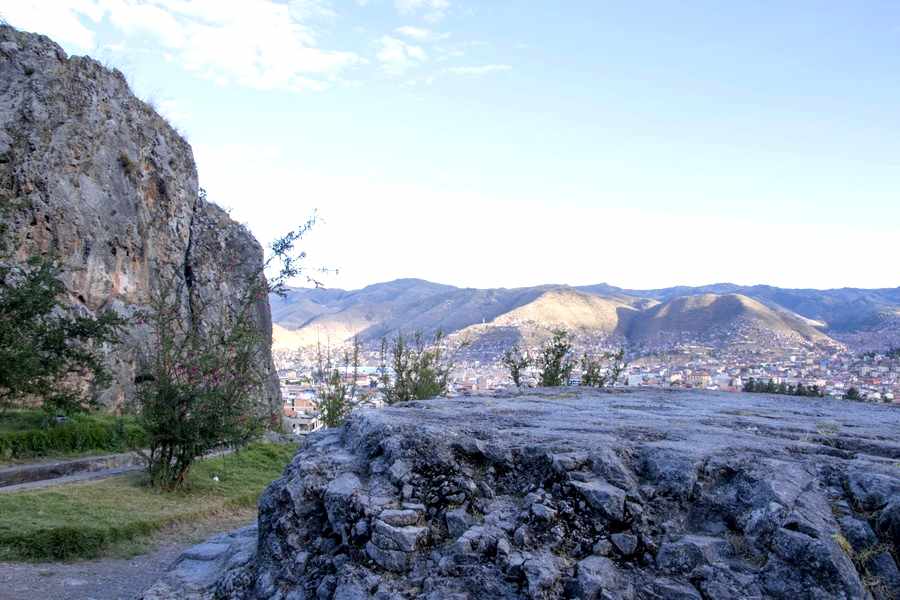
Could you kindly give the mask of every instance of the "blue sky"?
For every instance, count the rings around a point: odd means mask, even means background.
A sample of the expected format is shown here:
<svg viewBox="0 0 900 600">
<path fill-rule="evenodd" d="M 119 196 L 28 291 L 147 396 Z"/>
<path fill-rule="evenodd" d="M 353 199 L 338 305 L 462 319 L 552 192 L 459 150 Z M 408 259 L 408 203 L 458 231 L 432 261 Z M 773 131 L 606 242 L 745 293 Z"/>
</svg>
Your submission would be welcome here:
<svg viewBox="0 0 900 600">
<path fill-rule="evenodd" d="M 11 24 L 50 35 L 71 53 L 91 55 L 125 72 L 139 97 L 152 101 L 193 144 L 202 185 L 265 243 L 317 209 L 322 221 L 306 242 L 311 264 L 339 268 L 325 283 L 348 289 L 405 275 L 475 287 L 607 282 L 631 288 L 728 281 L 798 287 L 899 286 L 895 259 L 900 231 L 900 7 L 896 2 L 521 2 L 445 0 L 306 0 L 301 2 L 197 0 L 83 0 L 44 2 L 5 0 L 0 12 Z"/>
</svg>

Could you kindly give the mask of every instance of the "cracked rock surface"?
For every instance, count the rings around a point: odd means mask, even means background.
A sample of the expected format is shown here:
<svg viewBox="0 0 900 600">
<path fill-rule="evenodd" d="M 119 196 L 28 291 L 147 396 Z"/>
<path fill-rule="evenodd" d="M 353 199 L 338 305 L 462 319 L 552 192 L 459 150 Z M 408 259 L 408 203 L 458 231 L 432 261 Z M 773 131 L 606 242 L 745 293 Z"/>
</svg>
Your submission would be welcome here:
<svg viewBox="0 0 900 600">
<path fill-rule="evenodd" d="M 258 547 L 254 558 L 242 566 L 224 570 L 209 590 L 210 597 L 283 599 L 522 598 L 685 599 L 764 598 L 809 599 L 896 598 L 900 587 L 897 567 L 900 490 L 900 412 L 896 408 L 838 401 L 752 394 L 646 391 L 607 393 L 577 389 L 531 390 L 522 396 L 431 400 L 354 413 L 343 428 L 311 434 L 282 477 L 269 486 L 260 503 Z"/>
</svg>

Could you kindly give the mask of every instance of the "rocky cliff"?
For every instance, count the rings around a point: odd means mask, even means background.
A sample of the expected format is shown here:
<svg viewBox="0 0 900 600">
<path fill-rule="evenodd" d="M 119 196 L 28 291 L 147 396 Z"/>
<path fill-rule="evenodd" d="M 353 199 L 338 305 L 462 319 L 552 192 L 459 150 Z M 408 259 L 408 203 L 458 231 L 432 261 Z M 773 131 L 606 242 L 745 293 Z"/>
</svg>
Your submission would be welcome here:
<svg viewBox="0 0 900 600">
<path fill-rule="evenodd" d="M 60 47 L 47 38 L 0 25 L 0 202 L 15 207 L 10 218 L 19 260 L 37 253 L 53 253 L 63 260 L 71 310 L 91 312 L 111 308 L 130 316 L 164 285 L 180 289 L 184 318 L 201 303 L 219 307 L 235 303 L 263 262 L 263 251 L 253 236 L 218 207 L 200 198 L 197 174 L 190 146 L 157 112 L 133 95 L 123 75 L 87 57 L 68 57 Z M 109 353 L 117 383 L 110 389 L 95 391 L 106 406 L 120 405 L 131 394 L 138 352 L 146 332 L 135 325 L 125 344 Z M 272 375 L 264 401 L 277 406 L 280 396 L 270 357 L 271 321 L 267 299 L 261 299 L 256 307 L 256 319 L 267 340 L 261 351 L 263 366 Z"/>
<path fill-rule="evenodd" d="M 354 413 L 344 428 L 313 433 L 282 476 L 267 489 L 260 503 L 258 529 L 222 537 L 185 554 L 170 580 L 160 583 L 144 598 L 195 597 L 285 599 L 517 598 L 652 599 L 890 599 L 900 594 L 897 559 L 900 548 L 900 413 L 896 408 L 827 400 L 722 393 L 642 391 L 611 393 L 572 389 L 534 390 L 521 397 L 434 400 Z"/>
</svg>

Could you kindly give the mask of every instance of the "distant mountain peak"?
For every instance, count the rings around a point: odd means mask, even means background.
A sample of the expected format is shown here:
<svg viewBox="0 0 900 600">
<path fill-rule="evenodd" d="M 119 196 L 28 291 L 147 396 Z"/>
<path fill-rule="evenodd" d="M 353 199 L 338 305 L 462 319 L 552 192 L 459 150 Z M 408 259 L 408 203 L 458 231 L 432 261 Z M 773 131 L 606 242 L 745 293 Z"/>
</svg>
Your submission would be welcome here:
<svg viewBox="0 0 900 600">
<path fill-rule="evenodd" d="M 552 284 L 520 288 L 462 288 L 417 278 L 402 278 L 351 291 L 292 289 L 287 300 L 272 298 L 274 321 L 287 330 L 308 332 L 292 339 L 320 339 L 324 335 L 337 342 L 344 336 L 360 335 L 364 340 L 375 340 L 403 331 L 421 330 L 427 334 L 441 328 L 445 333 L 465 332 L 484 336 L 489 328 L 505 331 L 506 341 L 520 339 L 555 326 L 613 336 L 636 343 L 647 343 L 664 338 L 677 338 L 680 334 L 722 336 L 722 332 L 755 331 L 761 344 L 769 343 L 765 337 L 803 340 L 808 343 L 833 343 L 833 338 L 866 347 L 900 342 L 900 288 L 877 290 L 845 288 L 837 290 L 808 290 L 779 288 L 766 285 L 742 286 L 728 282 L 695 287 L 681 286 L 651 290 L 631 290 L 604 283 L 588 286 Z"/>
</svg>

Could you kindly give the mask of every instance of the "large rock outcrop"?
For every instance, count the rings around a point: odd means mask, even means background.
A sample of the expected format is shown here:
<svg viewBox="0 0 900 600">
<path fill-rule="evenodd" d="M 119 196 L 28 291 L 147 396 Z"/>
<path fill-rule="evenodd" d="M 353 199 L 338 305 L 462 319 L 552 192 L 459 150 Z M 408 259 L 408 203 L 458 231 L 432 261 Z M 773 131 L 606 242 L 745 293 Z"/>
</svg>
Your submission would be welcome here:
<svg viewBox="0 0 900 600">
<path fill-rule="evenodd" d="M 10 218 L 18 259 L 50 252 L 62 258 L 71 310 L 94 312 L 111 307 L 126 316 L 143 306 L 162 285 L 178 289 L 185 320 L 194 306 L 233 306 L 262 265 L 263 251 L 253 236 L 218 207 L 200 198 L 197 174 L 190 146 L 157 112 L 133 95 L 123 75 L 87 57 L 68 57 L 61 48 L 46 37 L 0 26 L 0 203 L 14 207 Z M 132 393 L 138 350 L 147 333 L 135 325 L 126 343 L 109 353 L 117 383 L 110 389 L 96 391 L 103 405 L 120 405 Z M 254 316 L 266 335 L 260 365 L 272 375 L 263 400 L 276 407 L 281 398 L 270 359 L 271 321 L 267 298 L 258 300 Z"/>
<path fill-rule="evenodd" d="M 532 391 L 521 397 L 432 400 L 354 413 L 343 428 L 312 434 L 281 477 L 268 488 L 260 502 L 256 557 L 233 561 L 238 549 L 219 548 L 220 576 L 209 578 L 209 563 L 203 563 L 206 586 L 161 584 L 155 596 L 284 599 L 516 598 L 655 599 L 890 599 L 900 593 L 897 565 L 900 513 L 900 412 L 894 407 L 766 395 L 648 391 L 609 394 L 583 389 Z"/>
</svg>

